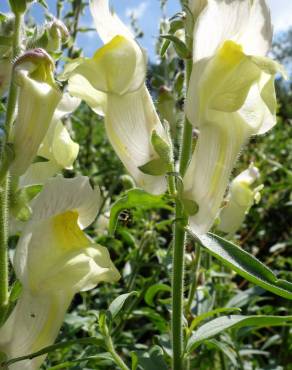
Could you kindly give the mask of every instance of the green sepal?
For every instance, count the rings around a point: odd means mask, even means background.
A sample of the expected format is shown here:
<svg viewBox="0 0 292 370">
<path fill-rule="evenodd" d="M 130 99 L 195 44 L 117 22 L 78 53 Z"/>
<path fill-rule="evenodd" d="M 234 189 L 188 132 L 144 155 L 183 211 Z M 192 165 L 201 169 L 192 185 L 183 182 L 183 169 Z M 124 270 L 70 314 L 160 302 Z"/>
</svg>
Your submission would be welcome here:
<svg viewBox="0 0 292 370">
<path fill-rule="evenodd" d="M 139 167 L 138 167 L 140 171 L 146 174 L 154 176 L 159 176 L 163 175 L 167 172 L 168 168 L 168 166 L 166 162 L 161 158 L 156 158 Z"/>
<path fill-rule="evenodd" d="M 199 208 L 198 204 L 194 201 L 189 199 L 181 199 L 181 202 L 183 206 L 185 211 L 189 216 L 193 216 L 194 215 L 198 212 Z"/>
<path fill-rule="evenodd" d="M 152 132 L 151 139 L 151 143 L 156 152 L 163 161 L 168 165 L 169 165 L 173 162 L 172 148 L 171 144 L 170 144 L 160 137 L 156 131 L 157 130 L 153 130 Z"/>
<path fill-rule="evenodd" d="M 11 213 L 17 220 L 22 221 L 24 222 L 29 220 L 32 214 L 31 209 L 29 205 L 29 203 L 42 189 L 42 185 L 34 185 L 32 186 L 26 187 L 22 189 L 20 189 L 15 192 L 12 191 L 10 200 L 11 204 L 10 203 L 11 209 Z"/>
</svg>

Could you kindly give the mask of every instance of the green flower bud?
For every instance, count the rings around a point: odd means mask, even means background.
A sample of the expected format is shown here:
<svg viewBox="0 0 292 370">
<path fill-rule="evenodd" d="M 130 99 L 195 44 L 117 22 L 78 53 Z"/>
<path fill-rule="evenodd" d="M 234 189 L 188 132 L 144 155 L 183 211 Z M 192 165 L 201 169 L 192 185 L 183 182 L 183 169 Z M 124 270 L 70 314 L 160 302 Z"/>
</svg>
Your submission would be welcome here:
<svg viewBox="0 0 292 370">
<path fill-rule="evenodd" d="M 26 9 L 27 9 L 27 5 L 28 1 L 26 0 L 9 0 L 9 2 L 11 9 L 14 14 L 21 14 L 25 13 Z"/>
</svg>

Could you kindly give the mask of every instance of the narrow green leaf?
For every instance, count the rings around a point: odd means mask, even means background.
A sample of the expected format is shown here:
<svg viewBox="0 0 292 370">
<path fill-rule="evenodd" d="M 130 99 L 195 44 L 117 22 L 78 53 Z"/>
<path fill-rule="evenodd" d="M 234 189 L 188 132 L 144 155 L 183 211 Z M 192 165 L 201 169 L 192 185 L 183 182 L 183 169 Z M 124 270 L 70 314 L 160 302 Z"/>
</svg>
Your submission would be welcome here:
<svg viewBox="0 0 292 370">
<path fill-rule="evenodd" d="M 163 57 L 165 54 L 167 50 L 170 45 L 170 41 L 169 40 L 165 40 L 162 45 L 161 48 L 160 52 L 160 56 Z"/>
<path fill-rule="evenodd" d="M 138 357 L 136 353 L 135 352 L 131 352 L 131 362 L 132 360 L 131 366 L 131 370 L 137 370 L 138 366 Z"/>
<path fill-rule="evenodd" d="M 150 286 L 146 292 L 144 299 L 147 304 L 151 306 L 155 305 L 154 304 L 153 302 L 155 297 L 158 292 L 169 292 L 171 291 L 171 287 L 169 285 L 163 284 L 157 284 Z"/>
<path fill-rule="evenodd" d="M 242 311 L 238 308 L 232 307 L 234 308 L 220 308 L 212 310 L 208 312 L 202 314 L 194 318 L 190 326 L 190 330 L 192 331 L 196 328 L 195 327 L 199 325 L 199 323 L 217 314 L 222 313 L 228 313 L 226 312 L 232 313 Z"/>
<path fill-rule="evenodd" d="M 249 281 L 275 294 L 290 300 L 292 299 L 292 283 L 282 279 L 278 279 L 273 272 L 256 258 L 238 246 L 214 234 L 210 233 L 207 235 L 195 235 L 189 228 L 188 231 L 208 252 L 227 266 Z"/>
<path fill-rule="evenodd" d="M 169 34 L 167 35 L 161 35 L 161 37 L 172 42 L 175 50 L 178 56 L 183 59 L 189 59 L 192 57 L 192 53 L 191 52 L 187 47 L 183 41 L 182 41 L 177 37 L 173 35 Z"/>
<path fill-rule="evenodd" d="M 243 291 L 240 291 L 233 297 L 227 302 L 226 307 L 242 307 L 249 303 L 251 300 L 257 297 L 259 297 L 266 291 L 261 288 L 257 286 L 255 286 L 251 288 Z"/>
<path fill-rule="evenodd" d="M 195 332 L 193 334 L 187 342 L 186 351 L 189 352 L 193 351 L 196 347 L 204 341 L 215 336 L 219 334 L 225 330 L 233 328 L 238 328 L 250 326 L 260 327 L 271 326 L 282 326 L 288 324 L 292 324 L 292 316 L 263 316 L 257 315 L 251 316 L 233 315 L 225 316 L 214 319 L 203 325 Z"/>
<path fill-rule="evenodd" d="M 113 319 L 117 316 L 122 309 L 127 299 L 131 296 L 139 294 L 135 291 L 131 291 L 133 292 L 123 294 L 119 296 L 115 299 L 112 302 L 109 307 L 108 310 L 110 312 Z"/>
<path fill-rule="evenodd" d="M 208 341 L 206 341 L 207 346 L 215 347 L 217 349 L 223 352 L 225 355 L 236 368 L 238 364 L 236 352 L 235 353 L 234 349 L 225 343 L 217 340 L 216 339 L 212 339 Z"/>
<path fill-rule="evenodd" d="M 137 208 L 145 210 L 157 208 L 162 208 L 172 210 L 171 206 L 167 204 L 165 197 L 162 195 L 153 195 L 148 193 L 141 189 L 135 188 L 124 193 L 113 205 L 111 209 L 110 215 L 109 228 L 109 233 L 113 234 L 115 231 L 119 215 L 122 210 L 126 209 Z"/>
</svg>

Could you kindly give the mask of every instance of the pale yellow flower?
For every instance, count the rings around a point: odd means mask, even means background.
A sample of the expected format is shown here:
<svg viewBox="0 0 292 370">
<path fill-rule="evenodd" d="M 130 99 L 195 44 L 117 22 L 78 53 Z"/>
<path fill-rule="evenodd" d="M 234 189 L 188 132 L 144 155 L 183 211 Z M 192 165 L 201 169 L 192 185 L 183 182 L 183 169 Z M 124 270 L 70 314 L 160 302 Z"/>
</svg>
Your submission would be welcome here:
<svg viewBox="0 0 292 370">
<path fill-rule="evenodd" d="M 265 57 L 271 45 L 272 30 L 269 10 L 264 0 L 243 1 L 231 0 L 227 2 L 218 0 L 208 0 L 206 7 L 200 14 L 195 25 L 194 33 L 193 66 L 186 103 L 186 114 L 193 126 L 199 128 L 199 137 L 189 166 L 184 179 L 185 198 L 195 201 L 199 207 L 198 213 L 190 218 L 190 224 L 193 231 L 199 233 L 204 233 L 209 230 L 218 214 L 228 183 L 231 172 L 242 148 L 252 135 L 265 133 L 276 124 L 276 100 L 274 86 L 274 77 L 277 72 L 282 70 L 280 65 Z"/>
<path fill-rule="evenodd" d="M 93 242 L 82 230 L 94 221 L 100 204 L 99 190 L 92 188 L 87 177 L 80 176 L 73 179 L 68 179 L 58 176 L 46 183 L 43 190 L 34 201 L 32 206 L 33 214 L 31 219 L 24 228 L 16 248 L 14 259 L 14 266 L 17 277 L 22 284 L 23 290 L 15 308 L 8 320 L 0 330 L 0 351 L 4 352 L 9 358 L 17 357 L 34 352 L 54 342 L 62 324 L 67 309 L 75 293 L 92 289 L 101 281 L 110 282 L 118 280 L 120 275 L 112 263 L 107 249 Z M 42 356 L 31 360 L 21 361 L 10 366 L 10 370 L 31 370 L 38 369 L 46 356 Z"/>
<path fill-rule="evenodd" d="M 167 141 L 167 136 L 157 114 L 151 97 L 145 85 L 146 65 L 146 59 L 143 51 L 134 39 L 132 34 L 116 15 L 110 11 L 108 0 L 90 0 L 90 8 L 97 31 L 102 40 L 105 44 L 102 48 L 98 49 L 92 58 L 77 62 L 78 67 L 67 67 L 73 71 L 69 80 L 69 92 L 73 95 L 83 99 L 92 107 L 94 111 L 105 116 L 105 126 L 108 137 L 115 151 L 137 184 L 152 193 L 163 193 L 166 189 L 166 180 L 164 175 L 154 176 L 142 172 L 140 168 L 154 159 L 159 158 L 151 143 L 151 135 L 154 130 Z"/>
</svg>

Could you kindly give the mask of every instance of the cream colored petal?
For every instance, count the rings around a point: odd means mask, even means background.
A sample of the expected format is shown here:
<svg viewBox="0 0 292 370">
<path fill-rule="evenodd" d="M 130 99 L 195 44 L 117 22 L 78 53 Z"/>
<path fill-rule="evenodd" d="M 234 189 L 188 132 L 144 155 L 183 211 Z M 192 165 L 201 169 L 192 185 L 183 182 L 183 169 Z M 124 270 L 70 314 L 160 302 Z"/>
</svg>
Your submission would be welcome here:
<svg viewBox="0 0 292 370">
<path fill-rule="evenodd" d="M 208 4 L 201 13 L 197 21 L 194 29 L 193 48 L 193 58 L 194 62 L 203 59 L 212 57 L 220 46 L 227 40 L 231 40 L 235 42 L 239 41 L 241 36 L 245 31 L 247 26 L 251 11 L 248 0 L 241 1 L 235 0 L 226 1 L 216 0 L 208 0 Z"/>
<path fill-rule="evenodd" d="M 259 79 L 261 72 L 259 68 L 255 65 L 250 60 L 242 51 L 241 46 L 231 41 L 226 41 L 213 58 L 209 60 L 206 65 L 203 61 L 195 63 L 194 76 L 191 76 L 191 82 L 187 98 L 187 114 L 194 111 L 193 105 L 199 111 L 196 114 L 198 122 L 206 120 L 206 115 L 210 109 L 226 112 L 234 112 L 242 107 L 252 85 Z M 193 122 L 194 118 L 189 115 L 189 119 Z M 193 104 L 193 97 L 195 100 L 195 104 Z M 202 73 L 200 77 L 197 73 Z M 198 82 L 194 81 L 198 77 Z"/>
<path fill-rule="evenodd" d="M 268 131 L 277 124 L 276 115 L 276 98 L 274 86 L 274 77 L 262 73 L 260 81 L 256 84 L 254 84 L 250 90 L 245 102 L 238 112 L 241 117 L 243 118 L 246 123 L 252 130 L 252 134 L 262 134 Z M 267 81 L 265 85 L 264 81 Z"/>
<path fill-rule="evenodd" d="M 100 281 L 114 281 L 119 278 L 119 274 L 112 263 L 107 249 L 93 243 L 80 228 L 77 223 L 78 215 L 76 211 L 67 211 L 51 218 L 41 221 L 32 220 L 25 227 L 18 242 L 14 258 L 14 265 L 17 276 L 20 280 L 25 288 L 37 293 L 39 291 L 49 294 L 59 291 L 70 291 L 75 293 L 81 290 L 86 290 L 90 289 Z"/>
<path fill-rule="evenodd" d="M 104 116 L 106 108 L 107 97 L 106 94 L 95 89 L 86 78 L 79 74 L 74 74 L 69 78 L 68 83 L 68 90 L 71 95 L 80 98 L 86 102 L 90 107 L 93 111 L 101 116 Z"/>
<path fill-rule="evenodd" d="M 65 116 L 75 111 L 79 106 L 81 102 L 81 100 L 77 97 L 72 96 L 68 93 L 64 93 L 61 100 L 58 105 L 53 117 L 53 118 L 56 122 Z"/>
<path fill-rule="evenodd" d="M 108 42 L 117 35 L 123 36 L 129 39 L 133 39 L 134 37 L 130 30 L 125 26 L 115 13 L 112 12 L 109 7 L 109 0 L 90 0 L 90 9 L 95 25 L 97 31 L 100 37 L 104 43 Z"/>
<path fill-rule="evenodd" d="M 32 353 L 53 343 L 55 340 L 62 324 L 67 309 L 73 296 L 71 293 L 65 292 L 48 295 L 38 294 L 33 294 L 27 290 L 23 290 L 15 308 L 8 320 L 0 330 L 0 350 L 6 353 L 8 358 L 12 358 Z M 8 367 L 12 370 L 38 370 L 46 356 L 41 356 L 31 360 L 20 361 Z"/>
<path fill-rule="evenodd" d="M 218 229 L 226 233 L 235 233 L 239 229 L 243 222 L 247 212 L 250 207 L 252 206 L 254 198 L 254 193 L 247 187 L 242 187 L 240 197 L 245 199 L 246 204 L 242 205 L 237 201 L 236 196 L 231 194 L 230 198 L 227 205 L 222 210 L 220 214 L 220 221 Z"/>
<path fill-rule="evenodd" d="M 255 196 L 255 192 L 251 189 L 251 185 L 259 178 L 259 170 L 255 167 L 252 164 L 248 169 L 240 173 L 231 183 L 229 193 L 227 199 L 227 205 L 221 210 L 220 217 L 220 221 L 218 229 L 226 233 L 235 233 L 240 227 L 244 220 L 245 216 L 254 202 Z"/>
<path fill-rule="evenodd" d="M 246 54 L 265 55 L 271 46 L 272 30 L 270 13 L 265 0 L 256 0 L 252 1 L 246 0 L 241 1 L 235 0 L 226 1 L 216 0 L 208 0 L 208 4 L 201 13 L 195 26 L 194 35 L 193 57 L 195 62 L 201 59 L 212 57 L 225 40 L 231 40 L 242 45 L 243 49 Z"/>
<path fill-rule="evenodd" d="M 106 113 L 105 124 L 108 137 L 117 154 L 131 175 L 135 180 L 139 186 L 152 193 L 163 193 L 166 189 L 166 181 L 164 176 L 151 176 L 143 173 L 137 168 L 158 157 L 151 144 L 151 134 L 154 128 L 159 135 L 163 137 L 167 140 L 163 128 L 155 110 L 151 97 L 145 86 L 135 93 L 119 96 L 110 93 L 108 97 L 107 115 Z"/>
<path fill-rule="evenodd" d="M 267 4 L 266 0 L 253 0 L 252 2 L 250 14 L 246 28 L 241 36 L 239 41 L 242 46 L 243 44 L 244 51 L 246 54 L 255 55 L 265 56 L 271 48 L 272 43 L 273 31 L 273 27 L 271 21 L 270 9 Z"/>
<path fill-rule="evenodd" d="M 52 161 L 48 161 L 46 162 L 38 162 L 31 164 L 25 174 L 20 177 L 19 182 L 19 187 L 22 188 L 28 186 L 43 184 L 50 178 L 54 176 L 63 169 L 56 162 Z"/>
<path fill-rule="evenodd" d="M 61 132 L 57 128 L 58 125 L 60 125 L 60 119 L 70 114 L 76 110 L 80 104 L 81 100 L 77 97 L 70 96 L 67 92 L 62 97 L 62 98 L 56 109 L 48 130 L 40 146 L 38 151 L 38 155 L 51 160 L 54 162 L 55 158 L 52 152 L 53 150 L 52 146 L 54 142 L 58 136 L 56 136 L 56 131 Z M 69 143 L 67 141 L 67 146 Z"/>
<path fill-rule="evenodd" d="M 57 177 L 50 179 L 44 186 L 42 191 L 33 202 L 33 221 L 45 220 L 64 212 L 69 211 L 76 211 L 78 214 L 78 222 L 81 228 L 84 228 L 91 224 L 94 220 L 101 202 L 99 188 L 92 189 L 88 177 L 80 176 L 70 179 L 66 179 L 61 176 L 57 176 Z"/>
<path fill-rule="evenodd" d="M 146 63 L 144 55 L 138 44 L 134 41 L 118 35 L 113 38 L 112 40 L 96 51 L 93 58 L 86 60 L 75 69 L 72 75 L 79 74 L 85 77 L 95 89 L 107 93 L 113 93 L 121 95 L 125 93 L 136 91 L 143 83 L 145 79 L 146 69 Z"/>
<path fill-rule="evenodd" d="M 64 258 L 59 260 L 48 272 L 45 283 L 41 285 L 45 292 L 46 291 L 71 290 L 75 292 L 91 290 L 101 281 L 108 282 L 118 281 L 121 276 L 111 261 L 107 248 L 97 245 L 92 244 L 92 245 L 65 255 Z"/>
<path fill-rule="evenodd" d="M 206 0 L 189 0 L 189 7 L 192 12 L 194 19 L 195 21 L 199 15 L 207 4 L 209 2 Z"/>
<path fill-rule="evenodd" d="M 233 181 L 233 183 L 243 183 L 248 185 L 252 185 L 260 176 L 260 174 L 259 169 L 252 164 L 251 164 L 249 168 L 240 173 Z"/>
<path fill-rule="evenodd" d="M 195 201 L 199 207 L 198 213 L 190 218 L 190 226 L 195 233 L 202 234 L 208 232 L 217 216 L 227 188 L 230 175 L 242 147 L 250 135 L 250 131 L 246 131 L 246 125 L 236 113 L 232 114 L 220 113 L 218 118 L 222 126 L 205 123 L 201 128 L 197 144 L 185 176 L 183 180 L 184 186 L 184 198 Z"/>
<path fill-rule="evenodd" d="M 209 61 L 210 60 L 201 60 L 193 64 L 193 66 L 190 78 L 189 86 L 185 103 L 185 113 L 191 124 L 195 127 L 200 127 L 201 122 L 202 118 L 201 119 L 200 104 L 200 92 L 201 90 L 200 85 Z"/>
<path fill-rule="evenodd" d="M 11 171 L 13 175 L 21 176 L 29 166 L 37 154 L 38 149 L 46 134 L 50 125 L 55 110 L 61 98 L 61 93 L 57 90 L 49 85 L 48 84 L 36 81 L 23 74 L 19 79 L 21 85 L 19 94 L 17 118 L 15 123 L 13 143 L 14 144 L 15 158 L 11 166 Z"/>
<path fill-rule="evenodd" d="M 71 168 L 78 155 L 79 149 L 79 145 L 72 140 L 70 136 L 68 131 L 60 120 L 55 127 L 54 138 L 52 144 L 52 153 L 55 160 L 61 168 Z"/>
</svg>

